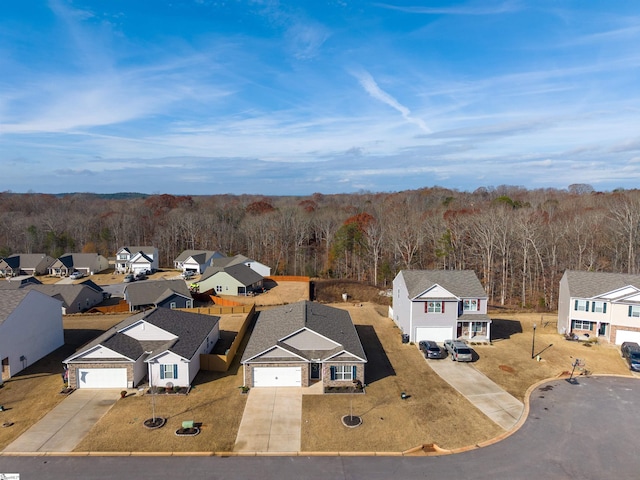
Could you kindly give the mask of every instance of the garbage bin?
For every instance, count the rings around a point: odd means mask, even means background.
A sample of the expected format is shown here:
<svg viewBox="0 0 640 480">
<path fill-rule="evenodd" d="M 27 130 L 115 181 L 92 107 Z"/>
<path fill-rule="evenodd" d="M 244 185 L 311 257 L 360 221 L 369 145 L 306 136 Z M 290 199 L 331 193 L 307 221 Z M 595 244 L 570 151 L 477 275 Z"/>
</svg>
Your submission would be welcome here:
<svg viewBox="0 0 640 480">
<path fill-rule="evenodd" d="M 409 334 L 402 334 L 402 343 L 409 343 Z"/>
</svg>

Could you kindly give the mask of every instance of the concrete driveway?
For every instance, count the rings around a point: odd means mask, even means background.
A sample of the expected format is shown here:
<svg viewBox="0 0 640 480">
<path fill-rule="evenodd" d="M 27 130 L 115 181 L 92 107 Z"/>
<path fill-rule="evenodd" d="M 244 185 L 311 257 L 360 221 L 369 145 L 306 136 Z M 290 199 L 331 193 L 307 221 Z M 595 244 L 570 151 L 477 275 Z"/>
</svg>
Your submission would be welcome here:
<svg viewBox="0 0 640 480">
<path fill-rule="evenodd" d="M 88 390 L 76 390 L 66 398 L 38 422 L 5 448 L 2 452 L 71 452 L 75 448 L 94 425 L 115 403 L 120 396 L 120 390 L 86 389 Z"/>
<path fill-rule="evenodd" d="M 263 387 L 250 389 L 233 451 L 244 452 L 296 452 L 300 451 L 301 439 L 302 388 L 296 387 Z"/>
<path fill-rule="evenodd" d="M 507 431 L 512 429 L 520 419 L 524 409 L 523 403 L 505 391 L 483 374 L 474 368 L 471 364 L 454 362 L 447 359 L 427 360 L 430 367 L 442 378 L 466 398 L 489 418 Z"/>
</svg>

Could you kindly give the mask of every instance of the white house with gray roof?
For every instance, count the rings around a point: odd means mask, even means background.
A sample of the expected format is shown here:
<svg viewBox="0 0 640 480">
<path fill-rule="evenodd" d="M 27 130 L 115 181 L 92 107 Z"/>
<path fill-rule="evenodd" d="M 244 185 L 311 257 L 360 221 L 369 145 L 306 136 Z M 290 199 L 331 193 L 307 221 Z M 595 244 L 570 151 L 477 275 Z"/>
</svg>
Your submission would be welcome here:
<svg viewBox="0 0 640 480">
<path fill-rule="evenodd" d="M 57 259 L 48 269 L 49 275 L 56 276 L 65 277 L 70 275 L 76 271 L 82 272 L 86 275 L 93 275 L 109 268 L 108 259 L 103 256 L 96 253 L 66 253 Z"/>
<path fill-rule="evenodd" d="M 116 252 L 115 271 L 122 274 L 129 273 L 136 274 L 140 272 L 154 271 L 159 268 L 159 256 L 158 249 L 152 246 L 123 246 Z"/>
<path fill-rule="evenodd" d="M 174 265 L 175 269 L 185 272 L 190 271 L 196 274 L 202 274 L 207 267 L 211 266 L 214 259 L 226 257 L 225 255 L 217 251 L 199 250 L 184 250 L 174 261 Z"/>
<path fill-rule="evenodd" d="M 55 350 L 64 344 L 64 333 L 62 319 L 61 302 L 40 292 L 26 289 L 17 290 L 0 290 L 0 359 L 2 371 L 2 380 L 6 380 Z"/>
<path fill-rule="evenodd" d="M 212 259 L 211 266 L 220 267 L 227 267 L 239 264 L 242 264 L 250 268 L 263 277 L 271 276 L 271 267 L 249 258 L 241 254 L 239 254 L 232 257 L 224 257 Z"/>
<path fill-rule="evenodd" d="M 15 254 L 0 260 L 0 277 L 11 277 L 25 275 L 43 275 L 47 273 L 48 269 L 55 261 L 55 259 L 43 253 Z"/>
<path fill-rule="evenodd" d="M 489 341 L 491 321 L 487 314 L 488 297 L 475 273 L 469 270 L 401 270 L 393 281 L 393 304 L 390 315 L 403 334 L 408 335 L 411 342 L 426 340 L 441 342 L 448 339 L 472 339 L 476 341 Z"/>
<path fill-rule="evenodd" d="M 189 387 L 200 368 L 200 354 L 206 354 L 211 352 L 219 338 L 219 317 L 160 308 L 156 308 L 129 317 L 107 331 L 62 362 L 67 366 L 69 386 L 76 388 L 134 388 L 147 377 L 150 386 L 161 387 Z"/>
<path fill-rule="evenodd" d="M 560 282 L 558 306 L 558 332 L 563 334 L 572 333 L 581 336 L 595 337 L 618 345 L 626 341 L 640 342 L 640 275 L 634 275 L 614 273 L 577 271 L 566 270 Z"/>
<path fill-rule="evenodd" d="M 260 312 L 241 361 L 244 369 L 244 382 L 247 387 L 282 387 L 289 386 L 306 387 L 315 382 L 322 382 L 325 388 L 329 387 L 352 386 L 356 383 L 365 384 L 365 366 L 367 359 L 359 337 L 348 312 L 344 310 L 313 302 L 303 301 Z"/>
</svg>

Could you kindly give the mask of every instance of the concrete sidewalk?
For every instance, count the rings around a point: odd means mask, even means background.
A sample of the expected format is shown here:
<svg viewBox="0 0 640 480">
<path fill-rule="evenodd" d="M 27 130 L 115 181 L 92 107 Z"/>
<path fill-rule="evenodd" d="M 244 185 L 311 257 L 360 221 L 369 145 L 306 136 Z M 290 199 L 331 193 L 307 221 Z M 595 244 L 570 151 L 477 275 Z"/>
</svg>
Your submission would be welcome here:
<svg viewBox="0 0 640 480">
<path fill-rule="evenodd" d="M 302 387 L 262 387 L 250 389 L 234 447 L 234 451 L 254 452 L 299 452 L 301 444 Z"/>
<path fill-rule="evenodd" d="M 440 360 L 427 360 L 430 367 L 442 378 L 466 398 L 489 418 L 507 431 L 513 428 L 520 418 L 524 410 L 524 404 L 505 391 L 483 374 L 474 368 L 471 364 L 454 362 L 446 359 Z"/>
<path fill-rule="evenodd" d="M 34 425 L 3 450 L 5 452 L 71 452 L 75 448 L 94 425 L 115 403 L 120 396 L 120 390 L 86 389 L 88 390 L 77 390 L 72 393 Z"/>
</svg>

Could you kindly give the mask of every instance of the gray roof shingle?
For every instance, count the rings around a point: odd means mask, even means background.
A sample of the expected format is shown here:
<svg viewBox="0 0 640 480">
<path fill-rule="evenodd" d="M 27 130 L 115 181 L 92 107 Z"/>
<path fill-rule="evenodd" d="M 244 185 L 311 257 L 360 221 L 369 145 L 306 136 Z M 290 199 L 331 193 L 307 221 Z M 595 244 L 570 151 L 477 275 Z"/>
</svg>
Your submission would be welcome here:
<svg viewBox="0 0 640 480">
<path fill-rule="evenodd" d="M 408 292 L 410 298 L 415 298 L 426 290 L 437 284 L 444 288 L 459 298 L 468 297 L 486 298 L 487 295 L 476 275 L 474 271 L 468 270 L 402 270 L 399 273 L 404 279 Z"/>
<path fill-rule="evenodd" d="M 125 297 L 128 303 L 133 306 L 152 305 L 157 304 L 162 298 L 166 298 L 168 290 L 191 299 L 191 294 L 184 280 L 180 279 L 169 280 L 143 281 L 127 284 L 125 288 Z"/>
<path fill-rule="evenodd" d="M 277 345 L 296 353 L 310 360 L 321 354 L 321 358 L 335 353 L 343 349 L 351 354 L 366 360 L 366 356 L 355 327 L 348 312 L 341 309 L 309 301 L 303 301 L 260 312 L 259 316 L 242 358 L 243 363 L 253 357 Z M 313 350 L 299 351 L 279 341 L 304 327 L 339 343 L 344 348 L 338 348 L 328 351 L 317 351 Z"/>
<path fill-rule="evenodd" d="M 628 286 L 633 286 L 640 289 L 640 275 L 634 275 L 617 273 L 597 272 L 566 270 L 565 274 L 569 288 L 569 293 L 571 297 L 586 298 L 590 298 Z"/>
</svg>

